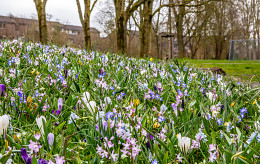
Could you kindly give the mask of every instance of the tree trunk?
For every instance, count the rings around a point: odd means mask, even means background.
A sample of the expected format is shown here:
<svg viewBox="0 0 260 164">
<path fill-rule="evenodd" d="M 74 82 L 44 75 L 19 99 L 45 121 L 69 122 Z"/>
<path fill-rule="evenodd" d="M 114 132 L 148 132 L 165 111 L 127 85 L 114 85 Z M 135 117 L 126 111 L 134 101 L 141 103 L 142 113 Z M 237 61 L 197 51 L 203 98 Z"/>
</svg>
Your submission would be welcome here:
<svg viewBox="0 0 260 164">
<path fill-rule="evenodd" d="M 133 13 L 139 6 L 145 2 L 145 0 L 139 0 L 134 3 L 132 0 L 126 7 L 125 4 L 125 0 L 114 0 L 114 4 L 116 12 L 116 28 L 117 46 L 117 51 L 121 52 L 121 53 L 125 54 L 127 49 L 126 38 L 127 26 L 127 22 Z"/>
<path fill-rule="evenodd" d="M 147 56 L 151 56 L 150 51 L 151 36 L 152 20 L 152 14 L 153 0 L 148 0 L 144 2 L 143 9 L 140 14 L 140 34 L 139 32 L 140 48 L 139 55 L 140 57 L 144 57 L 146 53 Z"/>
<path fill-rule="evenodd" d="M 41 9 L 39 11 L 39 7 L 37 10 L 38 20 L 38 24 L 39 28 L 38 26 L 39 30 L 39 39 L 42 44 L 42 37 L 43 39 L 42 32 L 42 27 L 41 29 L 42 25 L 42 14 L 41 16 L 42 12 L 41 11 L 40 13 Z"/>
<path fill-rule="evenodd" d="M 91 43 L 90 28 L 90 12 L 91 14 L 90 7 L 90 0 L 84 0 L 85 8 L 84 18 L 83 22 L 84 26 L 83 25 L 84 29 L 84 34 L 85 48 L 87 49 L 91 49 Z"/>
<path fill-rule="evenodd" d="M 42 41 L 40 41 L 44 44 L 47 44 L 48 40 L 48 36 L 47 27 L 46 16 L 45 7 L 43 4 L 42 11 Z"/>
<path fill-rule="evenodd" d="M 171 17 L 172 19 L 171 14 L 171 9 L 169 6 L 169 14 L 168 12 L 169 16 L 168 14 L 169 17 L 168 17 L 169 35 L 172 35 L 172 26 Z M 172 37 L 169 37 L 169 55 L 168 59 L 171 60 L 169 59 L 173 59 L 173 54 L 172 53 L 173 49 L 172 46 L 173 42 L 172 41 Z M 172 4 L 173 0 L 170 0 L 169 3 Z"/>
<path fill-rule="evenodd" d="M 85 48 L 87 49 L 91 49 L 91 41 L 90 30 L 89 23 L 85 22 L 84 35 Z"/>
<path fill-rule="evenodd" d="M 178 58 L 182 58 L 185 57 L 185 52 L 183 34 L 183 29 L 181 25 L 176 24 L 177 28 L 177 36 L 178 50 Z"/>
<path fill-rule="evenodd" d="M 81 9 L 81 6 L 79 0 L 76 0 L 77 5 L 78 9 L 79 17 L 82 25 L 84 37 L 84 41 L 85 49 L 91 49 L 91 44 L 90 27 L 90 16 L 91 12 L 97 1 L 93 1 L 95 2 L 93 4 L 91 8 L 90 5 L 90 0 L 84 0 L 84 19 L 83 16 Z"/>
<path fill-rule="evenodd" d="M 177 35 L 178 51 L 178 58 L 182 58 L 185 57 L 185 47 L 183 33 L 183 24 L 185 12 L 185 6 L 179 6 L 178 11 L 179 9 L 178 14 L 175 8 L 174 6 L 173 9 L 173 10 L 175 18 L 176 28 Z"/>
<path fill-rule="evenodd" d="M 127 46 L 126 41 L 126 33 L 127 29 L 126 28 L 126 24 L 127 24 L 124 18 L 125 17 L 121 15 L 121 16 L 117 18 L 119 19 L 116 19 L 116 28 L 117 44 L 117 51 L 122 52 L 120 53 L 125 54 L 126 52 L 127 47 L 125 46 Z"/>
<path fill-rule="evenodd" d="M 85 48 L 87 49 L 91 49 L 91 43 L 90 28 L 90 22 L 89 20 L 90 16 L 89 14 L 85 14 L 86 18 L 85 16 L 84 24 L 83 28 L 84 27 L 83 31 L 84 29 L 84 34 Z"/>
<path fill-rule="evenodd" d="M 47 44 L 48 38 L 47 28 L 46 15 L 45 9 L 47 1 L 48 0 L 44 0 L 43 2 L 40 0 L 34 0 L 35 5 L 36 7 L 38 19 L 39 30 L 39 34 L 40 42 L 43 44 Z"/>
</svg>

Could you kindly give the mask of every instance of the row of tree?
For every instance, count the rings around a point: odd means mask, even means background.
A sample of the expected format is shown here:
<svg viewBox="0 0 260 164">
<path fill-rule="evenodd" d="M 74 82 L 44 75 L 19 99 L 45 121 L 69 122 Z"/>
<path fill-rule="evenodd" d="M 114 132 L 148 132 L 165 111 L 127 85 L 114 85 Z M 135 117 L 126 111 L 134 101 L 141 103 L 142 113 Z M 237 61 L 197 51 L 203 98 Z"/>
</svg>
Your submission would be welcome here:
<svg viewBox="0 0 260 164">
<path fill-rule="evenodd" d="M 112 0 L 106 0 L 104 7 L 98 13 L 95 17 L 98 22 L 103 29 L 103 32 L 108 34 L 114 32 L 116 33 L 116 40 L 117 50 L 123 53 L 127 53 L 127 31 L 134 27 L 139 29 L 139 57 L 150 56 L 155 52 L 159 55 L 160 43 L 160 33 L 166 33 L 169 51 L 168 58 L 173 58 L 173 40 L 177 41 L 177 57 L 183 57 L 198 58 L 198 52 L 204 54 L 203 58 L 207 58 L 208 48 L 214 46 L 214 58 L 218 59 L 227 58 L 228 47 L 230 40 L 237 39 L 259 39 L 260 31 L 260 0 Z M 84 10 L 83 12 L 80 0 L 76 0 L 79 16 L 84 32 L 85 48 L 91 49 L 90 26 L 90 15 L 98 1 L 83 0 Z M 39 23 L 40 40 L 43 44 L 47 43 L 47 34 L 46 15 L 45 11 L 47 0 L 34 0 L 37 11 Z"/>
</svg>

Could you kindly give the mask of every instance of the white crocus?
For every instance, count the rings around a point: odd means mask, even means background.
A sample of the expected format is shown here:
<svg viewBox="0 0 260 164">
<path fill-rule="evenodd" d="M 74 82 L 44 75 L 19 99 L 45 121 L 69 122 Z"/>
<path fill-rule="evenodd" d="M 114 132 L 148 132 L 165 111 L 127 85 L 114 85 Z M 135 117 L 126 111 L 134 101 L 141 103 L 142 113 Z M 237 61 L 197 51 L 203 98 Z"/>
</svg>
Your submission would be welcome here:
<svg viewBox="0 0 260 164">
<path fill-rule="evenodd" d="M 214 99 L 214 94 L 210 92 L 208 93 L 206 93 L 206 94 L 211 102 L 212 102 L 216 101 Z"/>
<path fill-rule="evenodd" d="M 112 103 L 111 98 L 110 97 L 106 97 L 105 96 L 104 101 L 106 105 L 106 106 Z"/>
<path fill-rule="evenodd" d="M 181 134 L 178 134 L 177 139 L 178 137 L 178 145 L 181 149 L 183 152 L 187 153 L 189 148 L 190 148 L 191 144 L 191 139 L 187 137 L 182 137 Z"/>
<path fill-rule="evenodd" d="M 90 99 L 90 93 L 88 92 L 84 92 L 83 94 L 83 98 L 82 98 L 84 102 L 88 102 Z"/>
<path fill-rule="evenodd" d="M 90 101 L 90 102 L 86 104 L 87 107 L 93 115 L 94 111 L 95 113 L 96 102 L 94 101 Z"/>
<path fill-rule="evenodd" d="M 38 126 L 41 131 L 42 134 L 44 134 L 43 119 L 46 123 L 46 118 L 43 116 L 38 117 L 40 118 L 36 118 L 36 122 Z"/>
<path fill-rule="evenodd" d="M 141 75 L 145 74 L 147 72 L 144 68 L 142 71 L 141 69 Z"/>
<path fill-rule="evenodd" d="M 164 113 L 167 109 L 166 105 L 162 104 L 160 108 L 160 112 Z"/>
<path fill-rule="evenodd" d="M 255 125 L 256 130 L 260 131 L 260 124 L 258 120 L 257 122 L 256 120 Z"/>
<path fill-rule="evenodd" d="M 7 132 L 7 130 L 9 123 L 9 117 L 6 115 L 2 115 L 4 116 L 0 116 L 0 135 L 1 137 L 3 133 Z"/>
</svg>

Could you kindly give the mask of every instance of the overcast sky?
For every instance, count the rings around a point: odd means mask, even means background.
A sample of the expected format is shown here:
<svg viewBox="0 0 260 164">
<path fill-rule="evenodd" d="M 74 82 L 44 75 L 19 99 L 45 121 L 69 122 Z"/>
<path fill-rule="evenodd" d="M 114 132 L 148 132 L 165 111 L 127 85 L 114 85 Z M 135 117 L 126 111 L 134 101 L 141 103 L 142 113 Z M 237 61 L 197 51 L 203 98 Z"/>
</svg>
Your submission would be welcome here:
<svg viewBox="0 0 260 164">
<path fill-rule="evenodd" d="M 46 13 L 50 14 L 54 17 L 50 20 L 55 21 L 59 20 L 59 22 L 63 23 L 67 22 L 68 24 L 81 26 L 78 13 L 76 2 L 76 0 L 48 0 L 47 2 L 46 9 Z M 10 13 L 18 17 L 32 18 L 32 16 L 37 17 L 36 12 L 35 5 L 33 1 L 34 0 L 0 0 L 0 15 L 9 15 Z M 105 1 L 103 0 L 99 0 L 99 3 L 97 3 L 93 12 L 91 15 L 91 27 L 96 27 L 95 21 L 93 19 L 95 14 L 100 8 L 100 2 Z M 83 4 L 83 0 L 80 0 L 81 4 Z"/>
</svg>

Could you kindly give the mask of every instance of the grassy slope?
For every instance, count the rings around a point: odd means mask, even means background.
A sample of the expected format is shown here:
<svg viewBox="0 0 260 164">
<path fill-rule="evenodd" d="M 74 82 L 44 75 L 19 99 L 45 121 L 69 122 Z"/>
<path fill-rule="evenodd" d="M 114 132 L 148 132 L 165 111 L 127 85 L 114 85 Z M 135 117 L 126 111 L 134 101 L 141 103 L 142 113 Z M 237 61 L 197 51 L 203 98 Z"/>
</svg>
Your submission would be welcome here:
<svg viewBox="0 0 260 164">
<path fill-rule="evenodd" d="M 245 80 L 255 82 L 259 82 L 260 80 L 260 61 L 252 61 L 240 60 L 236 61 L 220 60 L 194 60 L 188 59 L 188 63 L 189 63 L 194 66 L 197 67 L 203 68 L 218 67 L 222 68 L 227 74 L 229 76 L 237 78 L 239 80 Z"/>
</svg>

